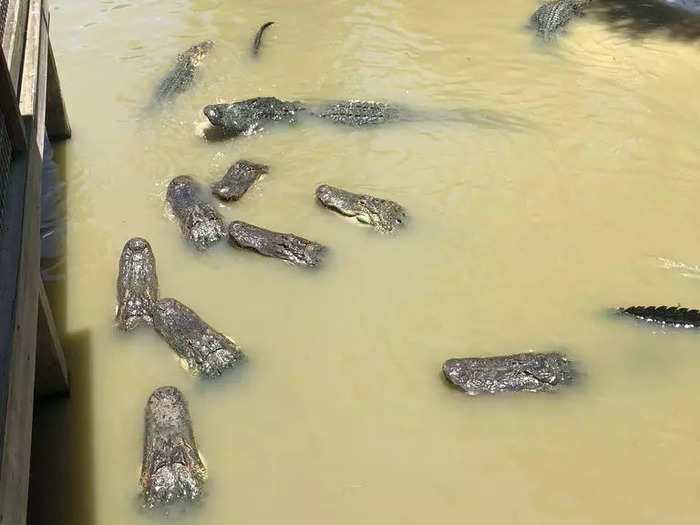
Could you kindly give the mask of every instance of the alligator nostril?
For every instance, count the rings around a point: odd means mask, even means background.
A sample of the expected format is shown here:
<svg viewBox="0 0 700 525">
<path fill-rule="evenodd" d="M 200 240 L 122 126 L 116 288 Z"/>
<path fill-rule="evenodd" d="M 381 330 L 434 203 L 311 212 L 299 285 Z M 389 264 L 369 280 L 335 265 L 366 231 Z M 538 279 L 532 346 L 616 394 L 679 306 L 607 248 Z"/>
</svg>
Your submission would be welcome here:
<svg viewBox="0 0 700 525">
<path fill-rule="evenodd" d="M 133 251 L 140 251 L 145 250 L 148 244 L 144 239 L 140 238 L 132 238 L 128 243 L 129 248 Z"/>
</svg>

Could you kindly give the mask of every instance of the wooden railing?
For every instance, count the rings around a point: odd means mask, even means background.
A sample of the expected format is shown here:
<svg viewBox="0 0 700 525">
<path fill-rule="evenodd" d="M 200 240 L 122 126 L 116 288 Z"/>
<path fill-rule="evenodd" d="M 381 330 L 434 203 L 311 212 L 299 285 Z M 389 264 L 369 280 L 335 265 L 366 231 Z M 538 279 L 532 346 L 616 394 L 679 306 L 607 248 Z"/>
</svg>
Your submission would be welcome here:
<svg viewBox="0 0 700 525">
<path fill-rule="evenodd" d="M 49 14 L 46 0 L 0 0 L 5 16 L 1 22 L 2 48 L 0 59 L 0 125 L 6 127 L 6 133 L 0 133 L 8 143 L 1 149 L 10 153 L 10 160 L 0 166 L 9 166 L 0 175 L 2 181 L 0 239 L 0 525 L 26 524 L 34 393 L 68 392 L 68 378 L 65 362 L 39 272 L 40 254 L 40 182 L 46 129 L 51 139 L 69 139 L 71 132 L 67 119 L 49 36 Z"/>
</svg>

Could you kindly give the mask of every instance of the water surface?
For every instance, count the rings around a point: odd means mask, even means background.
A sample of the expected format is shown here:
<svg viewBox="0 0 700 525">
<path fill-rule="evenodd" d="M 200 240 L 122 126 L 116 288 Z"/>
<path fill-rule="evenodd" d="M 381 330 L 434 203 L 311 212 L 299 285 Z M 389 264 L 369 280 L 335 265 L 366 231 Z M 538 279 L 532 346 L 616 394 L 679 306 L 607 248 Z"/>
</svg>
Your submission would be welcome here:
<svg viewBox="0 0 700 525">
<path fill-rule="evenodd" d="M 52 38 L 75 136 L 55 153 L 67 177 L 67 250 L 65 305 L 59 306 L 73 373 L 72 400 L 41 417 L 42 432 L 66 447 L 65 454 L 36 454 L 58 477 L 34 513 L 56 524 L 160 523 L 165 518 L 140 511 L 137 496 L 145 400 L 154 388 L 172 383 L 188 397 L 198 443 L 209 467 L 207 494 L 201 505 L 171 519 L 178 523 L 419 524 L 456 521 L 537 524 L 693 524 L 700 513 L 699 335 L 610 320 L 604 313 L 607 307 L 632 304 L 700 305 L 699 175 L 698 152 L 700 53 L 699 41 L 662 29 L 630 33 L 599 12 L 578 21 L 550 47 L 539 42 L 523 27 L 538 3 L 520 0 L 427 3 L 416 0 L 226 2 L 217 0 L 129 1 L 56 0 L 52 13 Z M 148 238 L 156 254 L 162 297 L 175 296 L 245 348 L 251 360 L 246 368 L 214 382 L 201 381 L 182 369 L 167 345 L 148 329 L 122 335 L 113 326 L 117 261 L 123 244 L 133 235 Z M 186 246 L 163 204 L 168 180 L 183 173 L 211 183 L 239 158 L 270 164 L 270 173 L 238 202 L 219 207 L 223 216 L 298 234 L 330 246 L 327 264 L 317 271 L 305 271 L 222 244 L 204 255 Z M 308 100 L 353 98 L 383 100 L 424 108 L 482 110 L 527 121 L 520 129 L 466 122 L 416 122 L 352 131 L 312 122 L 224 142 L 206 142 L 199 134 L 205 104 L 255 96 Z M 444 384 L 439 368 L 446 358 L 565 348 L 586 373 L 578 386 L 560 394 L 470 398 Z M 317 206 L 313 191 L 321 182 L 394 199 L 409 210 L 410 225 L 396 236 L 381 236 Z M 205 62 L 199 84 L 160 112 L 145 111 L 154 88 L 178 52 L 206 38 L 217 46 Z M 277 21 L 265 34 L 257 61 L 249 55 L 254 32 L 267 19 Z"/>
</svg>

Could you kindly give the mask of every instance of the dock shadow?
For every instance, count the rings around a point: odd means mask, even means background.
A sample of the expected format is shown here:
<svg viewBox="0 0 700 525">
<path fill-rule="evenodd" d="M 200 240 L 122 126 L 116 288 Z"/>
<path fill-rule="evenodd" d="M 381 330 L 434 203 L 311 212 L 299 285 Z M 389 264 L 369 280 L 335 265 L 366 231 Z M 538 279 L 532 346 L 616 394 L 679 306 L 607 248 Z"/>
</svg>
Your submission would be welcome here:
<svg viewBox="0 0 700 525">
<path fill-rule="evenodd" d="M 41 269 L 43 281 L 52 310 L 57 331 L 65 353 L 71 389 L 70 397 L 60 396 L 36 399 L 34 406 L 28 512 L 27 524 L 78 525 L 95 523 L 94 466 L 94 434 L 92 416 L 92 397 L 91 386 L 92 352 L 90 331 L 67 332 L 66 229 L 66 144 L 56 144 L 53 153 L 54 165 L 47 166 L 42 174 L 42 249 Z M 46 149 L 47 159 L 51 159 L 51 151 Z"/>
<path fill-rule="evenodd" d="M 53 525 L 87 525 L 95 522 L 94 493 L 94 435 L 92 417 L 92 395 L 90 391 L 91 359 L 90 331 L 85 330 L 75 333 L 61 335 L 71 379 L 71 397 L 51 397 L 36 400 L 33 426 L 28 513 L 27 523 L 31 525 L 41 525 L 49 523 Z"/>
</svg>

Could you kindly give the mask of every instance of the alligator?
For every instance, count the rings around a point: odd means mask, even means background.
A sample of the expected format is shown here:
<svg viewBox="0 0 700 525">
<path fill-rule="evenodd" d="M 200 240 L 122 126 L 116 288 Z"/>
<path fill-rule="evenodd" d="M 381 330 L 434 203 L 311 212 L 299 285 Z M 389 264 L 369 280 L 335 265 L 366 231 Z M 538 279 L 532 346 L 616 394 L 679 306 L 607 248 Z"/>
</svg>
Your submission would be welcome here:
<svg viewBox="0 0 700 525">
<path fill-rule="evenodd" d="M 632 306 L 618 309 L 618 313 L 622 315 L 629 316 L 645 321 L 678 328 L 700 328 L 700 312 L 696 309 L 691 309 L 679 307 L 659 306 Z"/>
<path fill-rule="evenodd" d="M 530 23 L 533 29 L 545 40 L 551 40 L 574 16 L 583 16 L 583 8 L 589 4 L 591 0 L 555 0 L 544 3 L 531 16 Z"/>
<path fill-rule="evenodd" d="M 163 101 L 170 100 L 188 89 L 194 82 L 196 74 L 203 60 L 214 46 L 214 41 L 206 40 L 191 47 L 178 55 L 175 64 L 157 86 L 154 97 L 156 101 Z"/>
<path fill-rule="evenodd" d="M 197 250 L 204 251 L 224 237 L 225 233 L 225 224 L 217 210 L 200 198 L 201 189 L 191 176 L 178 176 L 170 182 L 166 194 L 166 198 L 171 207 L 174 214 L 178 221 L 182 232 L 186 239 L 192 243 Z"/>
<path fill-rule="evenodd" d="M 263 32 L 270 26 L 274 24 L 273 20 L 263 24 L 259 29 L 256 34 L 253 42 L 252 51 L 252 56 L 257 56 L 261 43 Z"/>
<path fill-rule="evenodd" d="M 571 384 L 576 377 L 576 371 L 571 361 L 564 355 L 558 352 L 544 353 L 534 353 L 530 352 L 503 356 L 450 359 L 443 364 L 443 372 L 446 378 L 451 384 L 464 390 L 471 395 L 490 394 L 511 391 L 549 392 L 558 390 L 559 385 Z"/>
<path fill-rule="evenodd" d="M 179 501 L 194 501 L 200 497 L 203 485 L 207 477 L 207 470 L 200 457 L 193 433 L 191 421 L 186 402 L 181 392 L 173 386 L 164 386 L 156 389 L 149 397 L 145 411 L 145 422 L 144 443 L 140 485 L 146 508 L 151 508 Z"/>
<path fill-rule="evenodd" d="M 316 189 L 316 198 L 326 207 L 332 209 L 346 216 L 353 217 L 358 221 L 373 226 L 377 231 L 389 233 L 403 225 L 406 218 L 405 210 L 397 203 L 393 201 L 381 199 L 370 195 L 353 193 L 339 188 L 323 184 Z"/>
<path fill-rule="evenodd" d="M 226 369 L 235 367 L 245 360 L 245 356 L 240 347 L 231 339 L 215 330 L 205 322 L 192 310 L 174 298 L 165 298 L 156 302 L 153 311 L 153 324 L 155 329 L 175 352 L 187 363 L 188 368 L 196 374 L 201 374 L 210 378 L 218 376 Z"/>
<path fill-rule="evenodd" d="M 213 194 L 223 201 L 233 200 L 237 200 L 263 175 L 269 173 L 269 166 L 262 164 L 253 163 L 245 160 L 241 160 L 232 165 L 227 171 L 221 180 L 216 182 L 211 186 Z"/>
<path fill-rule="evenodd" d="M 400 121 L 450 121 L 476 124 L 480 126 L 520 128 L 526 126 L 526 121 L 515 117 L 482 110 L 471 110 L 466 108 L 445 110 L 415 110 L 396 105 L 370 101 L 336 101 L 319 104 L 305 104 L 298 101 L 283 101 L 274 97 L 259 97 L 235 102 L 208 105 L 202 110 L 212 126 L 203 132 L 206 138 L 216 140 L 242 134 L 252 134 L 262 130 L 265 123 L 272 122 L 285 122 L 293 126 L 305 114 L 333 123 L 350 127 L 365 127 Z"/>
<path fill-rule="evenodd" d="M 297 265 L 313 267 L 319 263 L 325 250 L 324 246 L 292 234 L 274 232 L 269 230 L 240 221 L 233 221 L 229 226 L 228 232 L 231 245 L 252 250 L 266 256 L 281 259 Z"/>
<path fill-rule="evenodd" d="M 298 101 L 285 102 L 273 97 L 257 97 L 251 99 L 229 103 L 208 105 L 203 109 L 204 114 L 212 125 L 224 129 L 231 134 L 252 134 L 262 129 L 262 124 L 269 122 L 285 122 L 293 126 L 297 121 L 297 114 L 306 108 Z"/>
<path fill-rule="evenodd" d="M 117 282 L 117 306 L 116 321 L 121 329 L 125 331 L 131 330 L 141 324 L 153 325 L 152 309 L 158 298 L 158 281 L 154 254 L 149 243 L 144 239 L 137 237 L 131 239 L 124 245 L 119 262 L 119 272 Z"/>
<path fill-rule="evenodd" d="M 324 104 L 310 110 L 310 114 L 334 123 L 355 127 L 369 126 L 409 119 L 409 112 L 405 109 L 396 106 L 381 102 L 365 101 L 338 101 Z"/>
<path fill-rule="evenodd" d="M 304 112 L 330 122 L 353 127 L 360 127 L 404 120 L 409 117 L 408 112 L 398 107 L 381 102 L 351 101 L 331 102 L 314 106 L 308 106 L 298 101 L 283 101 L 273 97 L 260 97 L 251 99 L 224 104 L 207 105 L 203 110 L 205 115 L 213 126 L 223 128 L 235 134 L 252 134 L 262 129 L 262 123 L 273 121 L 287 122 L 289 124 L 297 124 L 298 114 Z"/>
</svg>

